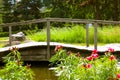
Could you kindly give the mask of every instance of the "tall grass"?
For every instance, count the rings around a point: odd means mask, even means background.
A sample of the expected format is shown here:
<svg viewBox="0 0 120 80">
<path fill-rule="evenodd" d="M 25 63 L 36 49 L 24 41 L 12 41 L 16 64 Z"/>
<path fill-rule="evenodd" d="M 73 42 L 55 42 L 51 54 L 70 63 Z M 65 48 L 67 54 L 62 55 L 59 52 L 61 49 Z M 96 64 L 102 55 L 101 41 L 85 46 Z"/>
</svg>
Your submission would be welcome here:
<svg viewBox="0 0 120 80">
<path fill-rule="evenodd" d="M 52 42 L 57 42 L 72 43 L 85 43 L 86 41 L 86 30 L 84 26 L 76 25 L 72 26 L 74 27 L 70 27 L 56 28 L 52 27 L 50 31 L 51 32 L 50 36 L 52 37 L 50 37 Z M 98 42 L 101 43 L 119 43 L 120 41 L 120 29 L 119 25 L 118 27 L 107 26 L 106 28 L 105 26 L 102 28 L 98 27 Z M 38 41 L 46 41 L 46 29 L 44 29 L 38 32 L 33 34 L 29 34 L 28 37 L 29 37 L 33 40 Z M 90 28 L 89 29 L 89 41 L 91 44 L 94 43 L 94 28 L 92 27 Z"/>
<path fill-rule="evenodd" d="M 105 43 L 120 43 L 120 26 L 108 26 L 106 27 L 102 28 L 104 29 L 99 28 L 98 31 L 98 42 Z"/>
</svg>

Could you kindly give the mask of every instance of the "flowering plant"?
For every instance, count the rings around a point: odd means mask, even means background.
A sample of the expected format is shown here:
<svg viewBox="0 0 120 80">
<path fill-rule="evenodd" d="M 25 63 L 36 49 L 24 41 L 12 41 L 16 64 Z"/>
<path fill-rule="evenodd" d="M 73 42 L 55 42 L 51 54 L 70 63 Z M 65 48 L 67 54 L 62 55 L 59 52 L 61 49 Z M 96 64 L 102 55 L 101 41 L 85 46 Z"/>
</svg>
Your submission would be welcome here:
<svg viewBox="0 0 120 80">
<path fill-rule="evenodd" d="M 3 58 L 4 63 L 5 61 L 5 66 L 4 67 L 0 69 L 0 79 L 3 80 L 33 80 L 33 75 L 34 75 L 31 69 L 30 70 L 30 65 L 27 64 L 26 66 L 23 66 L 23 60 L 22 62 L 21 57 L 20 53 L 19 53 L 17 48 L 15 47 L 14 47 L 10 49 L 11 52 L 6 56 Z"/>
<path fill-rule="evenodd" d="M 110 48 L 105 53 L 105 55 L 103 55 L 99 56 L 97 50 L 93 50 L 91 55 L 87 57 L 83 58 L 84 57 L 80 56 L 80 53 L 75 53 L 77 54 L 70 52 L 66 52 L 66 50 L 63 50 L 62 47 L 58 50 L 56 46 L 55 51 L 56 49 L 56 53 L 50 60 L 50 62 L 55 63 L 58 61 L 59 61 L 59 65 L 57 62 L 57 66 L 54 71 L 58 74 L 59 77 L 57 78 L 60 80 L 120 80 L 120 71 L 117 66 L 117 62 L 118 64 L 116 57 L 112 54 L 114 51 L 114 49 Z"/>
</svg>

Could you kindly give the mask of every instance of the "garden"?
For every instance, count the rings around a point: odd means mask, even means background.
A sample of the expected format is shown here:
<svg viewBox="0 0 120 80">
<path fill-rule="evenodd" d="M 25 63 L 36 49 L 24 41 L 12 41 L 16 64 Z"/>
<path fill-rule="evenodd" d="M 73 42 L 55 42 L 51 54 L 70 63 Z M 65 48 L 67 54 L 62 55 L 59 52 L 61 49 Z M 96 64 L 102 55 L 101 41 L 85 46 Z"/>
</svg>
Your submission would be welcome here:
<svg viewBox="0 0 120 80">
<path fill-rule="evenodd" d="M 81 56 L 80 52 L 76 53 L 63 49 L 63 47 L 59 45 L 60 46 L 56 46 L 54 56 L 52 56 L 49 62 L 50 62 L 50 65 L 54 65 L 52 67 L 56 66 L 55 67 L 53 71 L 55 74 L 53 75 L 57 76 L 58 80 L 119 80 L 120 76 L 120 70 L 118 66 L 118 62 L 116 56 L 113 55 L 114 51 L 114 49 L 110 48 L 105 52 L 105 55 L 99 55 L 97 52 L 97 50 L 93 50 L 93 51 L 90 56 L 87 57 Z M 5 64 L 5 66 L 1 68 L 0 73 L 1 76 L 0 77 L 2 80 L 7 79 L 12 79 L 19 80 L 20 78 L 23 80 L 34 80 L 34 75 L 35 77 L 34 71 L 31 69 L 29 64 L 25 65 L 23 60 L 22 62 L 22 60 L 21 56 L 16 47 L 14 48 L 13 46 L 13 48 L 9 50 L 11 51 L 3 60 Z M 65 27 L 55 27 L 51 26 L 50 33 L 51 38 L 51 42 L 53 42 L 68 43 L 79 46 L 79 45 L 83 45 L 84 46 L 86 42 L 86 25 L 82 24 L 81 25 L 75 24 L 64 24 Z M 110 25 L 107 26 L 99 27 L 98 28 L 98 43 L 99 45 L 103 45 L 111 43 L 119 43 L 120 41 L 120 39 L 117 37 L 120 37 L 119 33 L 120 27 L 119 29 L 119 25 L 114 26 Z M 46 36 L 46 28 L 42 29 L 35 28 L 37 29 L 33 30 L 28 30 L 24 31 L 26 37 L 32 41 L 43 42 L 45 42 L 47 37 Z M 93 45 L 94 41 L 94 28 L 92 24 L 89 28 L 89 40 L 90 46 Z M 8 37 L 2 37 L 1 40 L 8 40 Z M 4 45 L 1 46 L 4 47 Z M 24 43 L 23 41 L 22 44 Z"/>
<path fill-rule="evenodd" d="M 10 48 L 9 51 L 10 53 L 4 57 L 3 58 L 3 62 L 6 64 L 0 68 L 0 80 L 33 80 L 34 79 L 33 75 L 34 77 L 34 73 L 30 68 L 31 65 L 30 64 L 24 65 L 23 61 L 22 60 L 21 55 L 18 51 L 18 48 L 14 47 Z"/>
<path fill-rule="evenodd" d="M 52 67 L 48 68 L 53 71 L 55 76 L 57 76 L 57 80 L 120 80 L 120 67 L 118 66 L 118 62 L 117 58 L 114 54 L 114 49 L 112 48 L 108 48 L 108 49 L 104 54 L 100 55 L 97 50 L 93 50 L 90 55 L 85 57 L 86 56 L 81 56 L 80 52 L 76 53 L 69 51 L 67 51 L 63 46 L 59 45 L 57 45 L 54 50 L 55 53 L 54 54 L 50 59 L 49 62 L 51 63 L 48 65 Z M 2 59 L 5 65 L 0 68 L 0 79 L 3 80 L 34 80 L 34 77 L 35 75 L 33 71 L 30 67 L 31 67 L 31 64 L 29 64 L 25 65 L 23 60 L 22 62 L 22 60 L 20 52 L 19 52 L 17 47 L 8 48 L 10 53 L 4 57 Z"/>
<path fill-rule="evenodd" d="M 119 6 L 120 2 L 119 0 L 103 0 L 48 0 L 0 0 L 0 48 L 8 47 L 9 46 L 18 44 L 22 44 L 30 42 L 47 42 L 47 45 L 48 44 L 50 39 L 50 42 L 57 42 L 65 44 L 70 44 L 74 45 L 78 47 L 81 46 L 85 46 L 88 42 L 90 47 L 94 45 L 95 49 L 98 43 L 99 46 L 104 46 L 108 44 L 119 44 L 120 42 L 120 21 L 119 23 L 120 17 L 120 4 Z M 2 58 L 2 62 L 3 64 L 0 68 L 0 80 L 52 80 L 56 80 L 56 76 L 58 80 L 120 80 L 120 66 L 118 66 L 118 58 L 119 54 L 115 55 L 114 55 L 116 48 L 112 49 L 114 48 L 109 47 L 104 54 L 99 54 L 99 53 L 96 49 L 91 52 L 91 54 L 89 53 L 83 53 L 81 54 L 81 52 L 76 53 L 71 51 L 69 51 L 62 46 L 61 45 L 57 45 L 54 50 L 51 57 L 49 61 L 45 62 L 44 62 L 43 61 L 42 66 L 37 66 L 42 62 L 32 62 L 36 65 L 28 64 L 26 64 L 22 59 L 21 53 L 20 53 L 18 48 L 16 47 L 11 47 L 8 52 L 6 56 Z M 18 32 L 23 32 L 25 35 L 25 40 L 19 41 L 12 41 L 11 36 L 13 34 L 20 33 Z M 86 54 L 90 56 L 81 56 L 82 54 Z M 49 45 L 46 50 L 49 52 Z M 88 37 L 86 36 L 87 34 L 87 27 L 88 29 Z M 49 72 L 48 68 L 53 70 Z M 50 34 L 48 28 L 48 26 L 50 29 Z M 52 72 L 55 72 L 54 73 L 51 77 Z M 52 17 L 52 20 L 48 19 Z M 51 75 L 46 75 L 46 74 L 50 74 Z M 71 20 L 74 19 L 76 20 Z M 86 40 L 89 39 L 88 41 Z M 43 64 L 45 65 L 44 67 Z"/>
<path fill-rule="evenodd" d="M 53 70 L 55 73 L 57 77 L 58 75 L 58 80 L 120 80 L 120 68 L 118 66 L 118 62 L 116 56 L 113 55 L 114 51 L 114 49 L 110 48 L 109 47 L 107 51 L 106 51 L 104 55 L 99 55 L 97 51 L 98 50 L 93 50 L 90 56 L 86 57 L 81 56 L 80 53 L 74 53 L 70 51 L 65 50 L 61 45 L 57 45 L 59 46 L 56 46 L 55 51 L 56 52 L 54 56 L 50 59 L 51 65 L 55 65 L 55 69 L 54 67 Z"/>
</svg>

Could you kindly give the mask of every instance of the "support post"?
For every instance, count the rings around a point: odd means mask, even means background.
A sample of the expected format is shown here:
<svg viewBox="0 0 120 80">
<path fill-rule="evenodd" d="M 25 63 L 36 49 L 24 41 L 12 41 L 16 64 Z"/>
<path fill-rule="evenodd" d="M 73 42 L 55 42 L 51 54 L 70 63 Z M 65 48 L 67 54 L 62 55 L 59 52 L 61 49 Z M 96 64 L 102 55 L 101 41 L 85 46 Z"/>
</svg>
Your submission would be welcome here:
<svg viewBox="0 0 120 80">
<path fill-rule="evenodd" d="M 86 47 L 89 47 L 89 24 L 87 22 L 86 27 Z"/>
<path fill-rule="evenodd" d="M 47 59 L 50 59 L 50 22 L 51 21 L 47 20 Z"/>
<path fill-rule="evenodd" d="M 98 50 L 97 49 L 97 26 L 98 26 L 96 22 L 94 24 L 94 49 Z"/>
<path fill-rule="evenodd" d="M 12 34 L 12 28 L 13 27 L 9 26 L 9 46 L 13 45 L 12 44 L 12 36 L 11 38 Z"/>
</svg>

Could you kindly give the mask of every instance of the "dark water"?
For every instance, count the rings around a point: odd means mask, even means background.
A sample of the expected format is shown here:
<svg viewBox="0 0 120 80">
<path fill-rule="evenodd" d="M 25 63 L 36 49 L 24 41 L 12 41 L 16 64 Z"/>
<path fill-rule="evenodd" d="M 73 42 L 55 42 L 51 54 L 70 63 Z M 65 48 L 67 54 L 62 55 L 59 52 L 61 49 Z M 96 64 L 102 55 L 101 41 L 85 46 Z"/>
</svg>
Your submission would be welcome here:
<svg viewBox="0 0 120 80">
<path fill-rule="evenodd" d="M 35 79 L 33 80 L 57 80 L 57 78 L 54 73 L 54 72 L 49 70 L 49 65 L 48 67 L 49 63 L 50 62 L 30 62 L 27 64 L 31 64 L 31 68 L 34 72 L 35 76 Z"/>
</svg>

